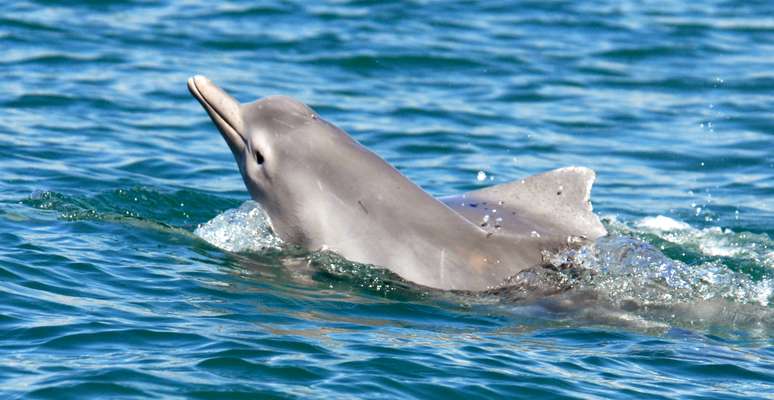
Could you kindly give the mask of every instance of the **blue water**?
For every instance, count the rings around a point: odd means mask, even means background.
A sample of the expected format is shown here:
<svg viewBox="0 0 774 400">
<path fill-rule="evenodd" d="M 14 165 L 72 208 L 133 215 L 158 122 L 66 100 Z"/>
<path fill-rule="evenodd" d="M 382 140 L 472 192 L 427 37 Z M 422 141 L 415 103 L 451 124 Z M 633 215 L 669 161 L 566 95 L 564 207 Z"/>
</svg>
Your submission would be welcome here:
<svg viewBox="0 0 774 400">
<path fill-rule="evenodd" d="M 762 1 L 652 2 L 394 2 L 264 2 L 259 6 L 238 2 L 55 1 L 5 2 L 0 17 L 0 388 L 1 398 L 710 398 L 772 398 L 774 386 L 774 3 Z M 544 299 L 507 291 L 480 295 L 426 291 L 378 268 L 349 263 L 329 253 L 309 253 L 283 247 L 268 229 L 260 209 L 248 197 L 228 147 L 185 87 L 188 75 L 205 74 L 244 102 L 270 94 L 287 94 L 304 101 L 434 195 L 453 194 L 568 165 L 588 166 L 598 173 L 591 199 L 612 235 L 580 250 L 556 255 L 557 263 L 572 259 L 580 272 L 554 277 L 573 289 Z"/>
</svg>

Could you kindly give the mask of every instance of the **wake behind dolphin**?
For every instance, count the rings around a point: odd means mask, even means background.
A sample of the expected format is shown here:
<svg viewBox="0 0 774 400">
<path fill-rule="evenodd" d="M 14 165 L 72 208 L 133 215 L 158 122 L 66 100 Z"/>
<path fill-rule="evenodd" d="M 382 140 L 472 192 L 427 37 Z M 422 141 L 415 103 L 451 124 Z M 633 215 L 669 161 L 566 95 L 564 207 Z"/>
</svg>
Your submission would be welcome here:
<svg viewBox="0 0 774 400">
<path fill-rule="evenodd" d="M 285 96 L 270 96 L 251 103 L 241 104 L 203 76 L 194 76 L 187 81 L 189 90 L 205 109 L 232 151 L 248 191 L 267 213 L 272 230 L 284 241 L 311 250 L 329 249 L 352 261 L 385 267 L 409 281 L 437 289 L 486 290 L 500 286 L 509 278 L 524 270 L 544 263 L 544 255 L 580 245 L 605 235 L 606 231 L 592 210 L 589 197 L 595 174 L 590 169 L 578 167 L 563 168 L 512 182 L 441 199 L 433 198 L 387 163 L 301 102 Z"/>
</svg>

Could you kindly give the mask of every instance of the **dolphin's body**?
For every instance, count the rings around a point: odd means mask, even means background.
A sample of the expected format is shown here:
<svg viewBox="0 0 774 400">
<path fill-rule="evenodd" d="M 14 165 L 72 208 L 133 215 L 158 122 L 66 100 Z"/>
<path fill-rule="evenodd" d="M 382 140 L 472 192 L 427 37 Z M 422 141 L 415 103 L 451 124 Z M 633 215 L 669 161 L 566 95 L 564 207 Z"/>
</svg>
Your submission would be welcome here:
<svg viewBox="0 0 774 400">
<path fill-rule="evenodd" d="M 273 230 L 285 242 L 302 246 L 310 250 L 329 249 L 352 261 L 382 266 L 415 283 L 439 289 L 484 290 L 496 287 L 520 271 L 543 263 L 543 251 L 551 252 L 605 235 L 606 231 L 592 211 L 588 196 L 595 176 L 592 170 L 576 167 L 563 168 L 517 181 L 439 200 L 429 195 L 376 155 L 359 144 L 343 131 L 325 120 L 304 104 L 286 96 L 273 96 L 242 105 L 203 76 L 194 76 L 188 80 L 188 88 L 206 110 L 233 152 L 245 183 L 253 199 L 260 203 L 268 216 Z"/>
</svg>

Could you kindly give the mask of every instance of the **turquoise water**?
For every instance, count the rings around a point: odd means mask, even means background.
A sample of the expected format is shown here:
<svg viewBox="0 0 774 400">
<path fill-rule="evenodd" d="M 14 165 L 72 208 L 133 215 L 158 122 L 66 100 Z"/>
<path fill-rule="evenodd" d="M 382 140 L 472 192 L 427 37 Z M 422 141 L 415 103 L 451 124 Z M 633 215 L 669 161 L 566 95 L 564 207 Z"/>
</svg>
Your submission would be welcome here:
<svg viewBox="0 0 774 400">
<path fill-rule="evenodd" d="M 767 1 L 641 2 L 398 2 L 388 5 L 370 1 L 244 3 L 239 2 L 49 1 L 5 3 L 0 19 L 0 358 L 0 398 L 771 398 L 774 394 L 774 160 L 774 6 Z M 444 196 L 568 165 L 585 165 L 598 171 L 592 201 L 612 235 L 578 251 L 556 255 L 557 263 L 571 259 L 581 272 L 553 276 L 571 289 L 559 295 L 538 298 L 508 290 L 480 295 L 426 291 L 375 267 L 351 264 L 328 253 L 309 253 L 283 247 L 268 229 L 260 209 L 250 201 L 228 148 L 185 86 L 188 75 L 205 74 L 243 101 L 278 93 L 295 96 L 353 135 L 431 193 Z"/>
</svg>

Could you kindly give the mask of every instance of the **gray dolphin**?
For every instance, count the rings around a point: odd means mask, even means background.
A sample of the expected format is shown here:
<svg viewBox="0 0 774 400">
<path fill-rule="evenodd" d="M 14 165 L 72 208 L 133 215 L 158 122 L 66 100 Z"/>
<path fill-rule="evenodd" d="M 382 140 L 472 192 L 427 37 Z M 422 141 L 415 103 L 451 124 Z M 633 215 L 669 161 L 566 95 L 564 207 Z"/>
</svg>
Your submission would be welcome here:
<svg viewBox="0 0 774 400">
<path fill-rule="evenodd" d="M 467 290 L 485 290 L 497 287 L 522 270 L 544 263 L 544 251 L 552 252 L 606 235 L 606 231 L 592 210 L 588 197 L 595 177 L 593 170 L 577 167 L 563 168 L 509 183 L 442 199 L 433 198 L 379 157 L 302 103 L 286 96 L 272 96 L 242 105 L 204 76 L 194 76 L 187 81 L 189 90 L 205 109 L 231 149 L 249 193 L 266 211 L 273 231 L 284 241 L 311 250 L 329 249 L 352 261 L 385 267 L 414 283 L 440 289 Z"/>
</svg>

